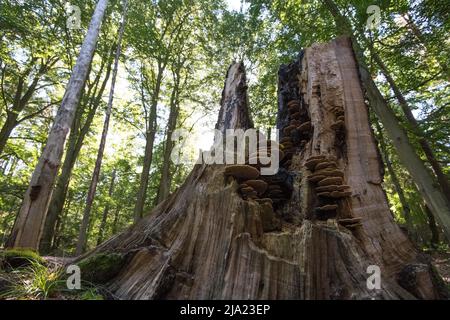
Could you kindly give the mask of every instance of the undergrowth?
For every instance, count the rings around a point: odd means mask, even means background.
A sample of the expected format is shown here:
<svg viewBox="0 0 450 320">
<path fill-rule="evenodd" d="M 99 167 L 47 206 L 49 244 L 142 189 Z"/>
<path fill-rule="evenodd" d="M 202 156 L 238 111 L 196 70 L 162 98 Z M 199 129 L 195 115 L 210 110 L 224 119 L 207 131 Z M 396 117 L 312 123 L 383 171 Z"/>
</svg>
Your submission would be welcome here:
<svg viewBox="0 0 450 320">
<path fill-rule="evenodd" d="M 101 293 L 102 289 L 98 286 L 86 281 L 81 280 L 81 289 L 68 290 L 66 282 L 67 275 L 62 265 L 49 264 L 35 252 L 30 250 L 6 250 L 0 252 L 0 300 L 45 300 L 49 299 L 70 300 L 102 300 L 103 297 Z"/>
</svg>

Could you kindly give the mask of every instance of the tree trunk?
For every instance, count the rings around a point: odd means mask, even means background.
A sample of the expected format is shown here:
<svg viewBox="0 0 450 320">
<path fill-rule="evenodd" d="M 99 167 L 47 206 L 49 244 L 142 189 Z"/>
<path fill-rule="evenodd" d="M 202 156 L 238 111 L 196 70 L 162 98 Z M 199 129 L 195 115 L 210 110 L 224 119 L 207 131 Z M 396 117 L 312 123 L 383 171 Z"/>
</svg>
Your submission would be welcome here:
<svg viewBox="0 0 450 320">
<path fill-rule="evenodd" d="M 115 211 L 114 216 L 114 218 L 112 226 L 112 234 L 114 235 L 116 234 L 118 230 L 118 226 L 120 217 L 120 213 L 121 207 L 119 204 Z"/>
<path fill-rule="evenodd" d="M 117 46 L 111 82 L 111 86 L 109 94 L 109 98 L 106 111 L 101 138 L 96 161 L 93 173 L 86 200 L 86 204 L 80 229 L 76 250 L 77 255 L 81 254 L 85 249 L 87 242 L 87 231 L 89 226 L 91 211 L 95 195 L 101 168 L 102 162 L 108 131 L 114 96 L 114 92 L 118 68 L 119 60 L 121 52 L 121 44 L 125 26 L 128 0 L 123 0 L 123 7 L 122 20 L 120 25 Z"/>
<path fill-rule="evenodd" d="M 68 213 L 69 213 L 69 209 L 73 199 L 73 197 L 71 193 L 70 192 L 68 196 L 69 198 L 67 202 L 66 207 L 62 216 L 60 216 L 58 220 L 60 221 L 59 225 L 56 226 L 55 229 L 52 245 L 51 249 L 54 250 L 60 248 L 60 243 L 65 231 Z M 78 208 L 74 216 L 77 217 L 78 215 Z"/>
<path fill-rule="evenodd" d="M 51 242 L 52 244 L 52 249 L 56 249 L 57 248 L 56 243 L 58 242 L 57 240 L 60 236 L 61 235 L 64 228 L 63 228 L 66 222 L 66 220 L 70 207 L 72 203 L 71 202 L 73 198 L 69 195 L 69 198 L 66 204 L 66 208 L 63 215 L 59 216 L 58 217 L 55 227 L 55 231 Z"/>
<path fill-rule="evenodd" d="M 431 147 L 423 132 L 413 114 L 405 98 L 398 87 L 381 59 L 376 52 L 372 52 L 372 56 L 374 60 L 378 65 L 381 71 L 386 78 L 398 101 L 405 115 L 407 120 L 416 136 L 418 137 L 418 141 L 437 178 L 437 180 L 448 202 L 450 203 L 450 184 L 448 178 L 444 173 L 440 164 L 431 148 Z"/>
<path fill-rule="evenodd" d="M 364 67 L 360 67 L 360 72 L 362 81 L 365 85 L 366 93 L 370 101 L 371 106 L 384 126 L 390 138 L 397 151 L 400 160 L 413 178 L 418 187 L 418 189 L 436 218 L 440 221 L 446 234 L 446 238 L 450 240 L 450 209 L 448 205 L 447 199 L 443 194 L 440 189 L 435 183 L 433 178 L 409 141 L 408 136 L 399 124 L 392 110 L 388 106 L 372 79 Z"/>
<path fill-rule="evenodd" d="M 381 163 L 369 122 L 368 115 L 350 42 L 340 39 L 327 44 L 316 44 L 306 50 L 299 61 L 281 67 L 279 74 L 279 109 L 277 123 L 281 131 L 280 148 L 284 154 L 277 175 L 256 177 L 259 166 L 196 165 L 182 187 L 138 223 L 104 243 L 85 257 L 101 253 L 121 253 L 123 257 L 119 272 L 112 275 L 105 284 L 114 295 L 123 299 L 408 299 L 420 298 L 431 299 L 440 297 L 440 289 L 434 282 L 435 276 L 430 265 L 421 261 L 420 254 L 395 223 L 382 188 Z M 244 69 L 241 64 L 233 64 L 228 71 L 217 128 L 222 131 L 228 128 L 249 128 L 253 122 L 249 119 Z M 370 265 L 379 265 L 382 280 L 380 289 L 371 289 L 367 284 L 369 276 L 367 269 Z M 257 180 L 242 182 L 250 176 Z M 250 184 L 258 187 L 249 191 Z"/>
<path fill-rule="evenodd" d="M 6 120 L 1 129 L 0 134 L 0 154 L 2 154 L 4 149 L 13 129 L 14 129 L 17 123 L 16 121 L 17 119 L 18 114 L 13 112 L 9 112 L 8 111 Z"/>
<path fill-rule="evenodd" d="M 67 149 L 62 168 L 55 187 L 52 196 L 46 218 L 40 245 L 40 252 L 45 254 L 48 253 L 53 246 L 51 242 L 54 237 L 55 225 L 58 218 L 61 215 L 66 198 L 72 171 L 81 149 L 83 145 L 84 139 L 88 133 L 98 107 L 102 99 L 105 88 L 110 76 L 112 64 L 108 58 L 106 73 L 99 90 L 94 90 L 90 96 L 89 102 L 87 108 L 89 109 L 84 123 L 80 129 L 80 119 L 74 119 L 69 136 Z M 100 70 L 98 76 L 102 75 Z M 81 111 L 79 116 L 81 118 Z"/>
<path fill-rule="evenodd" d="M 402 206 L 403 216 L 405 220 L 407 229 L 410 234 L 414 236 L 415 232 L 411 218 L 411 213 L 409 205 L 407 201 L 399 180 L 391 162 L 383 135 L 382 129 L 378 122 L 376 124 L 378 135 L 378 140 L 380 147 L 382 156 L 392 182 L 397 193 L 399 197 L 400 202 Z"/>
<path fill-rule="evenodd" d="M 109 202 L 111 198 L 113 193 L 116 175 L 116 170 L 113 170 L 111 178 L 111 182 L 109 187 L 108 194 L 109 199 L 105 206 L 102 216 L 101 224 L 100 225 L 99 229 L 99 233 L 97 241 L 97 245 L 101 244 L 103 240 L 105 231 L 108 214 L 109 214 L 110 204 Z"/>
<path fill-rule="evenodd" d="M 416 183 L 419 191 L 435 217 L 440 223 L 443 228 L 447 239 L 450 241 L 450 208 L 446 198 L 441 191 L 439 187 L 435 185 L 434 180 L 423 162 L 417 154 L 406 133 L 400 125 L 393 111 L 388 105 L 371 77 L 364 59 L 363 51 L 354 37 L 350 24 L 346 18 L 341 15 L 337 6 L 332 0 L 323 0 L 332 15 L 334 16 L 336 24 L 344 34 L 349 35 L 351 40 L 358 65 L 360 77 L 365 90 L 366 95 L 370 102 L 370 106 L 382 123 L 393 144 L 396 149 L 400 160 Z"/>
<path fill-rule="evenodd" d="M 424 206 L 424 211 L 428 219 L 428 223 L 431 233 L 430 245 L 434 248 L 437 248 L 439 244 L 439 230 L 436 224 L 434 217 L 431 212 L 427 205 Z"/>
<path fill-rule="evenodd" d="M 155 88 L 153 92 L 151 108 L 147 126 L 146 139 L 142 171 L 140 177 L 140 183 L 134 213 L 134 221 L 137 222 L 142 218 L 143 214 L 147 191 L 148 182 L 151 164 L 152 164 L 153 152 L 153 148 L 157 127 L 157 107 L 164 68 L 161 64 L 158 64 L 158 74 L 156 79 Z M 144 98 L 142 94 L 142 102 L 144 108 Z"/>
<path fill-rule="evenodd" d="M 168 197 L 170 192 L 171 178 L 170 174 L 171 162 L 171 155 L 173 148 L 172 134 L 176 127 L 179 111 L 179 103 L 178 99 L 179 93 L 179 89 L 180 75 L 174 75 L 174 87 L 171 96 L 169 117 L 166 138 L 164 149 L 163 162 L 161 173 L 161 178 L 157 195 L 156 204 L 160 203 Z"/>
<path fill-rule="evenodd" d="M 35 249 L 39 249 L 39 243 L 54 183 L 60 164 L 64 148 L 65 141 L 73 120 L 75 111 L 79 101 L 96 45 L 102 20 L 107 6 L 108 0 L 99 0 L 96 7 L 76 64 L 74 68 L 70 79 L 61 105 L 55 118 L 54 123 L 49 134 L 46 145 L 41 155 L 31 178 L 30 184 L 25 194 L 19 214 L 7 245 L 9 247 L 22 247 Z"/>
</svg>

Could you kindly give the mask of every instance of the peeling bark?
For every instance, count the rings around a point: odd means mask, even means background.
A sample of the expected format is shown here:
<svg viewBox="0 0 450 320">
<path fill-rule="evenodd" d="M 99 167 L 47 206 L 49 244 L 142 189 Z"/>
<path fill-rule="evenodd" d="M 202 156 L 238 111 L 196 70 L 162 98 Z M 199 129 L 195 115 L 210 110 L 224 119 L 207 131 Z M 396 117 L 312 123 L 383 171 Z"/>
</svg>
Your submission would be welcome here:
<svg viewBox="0 0 450 320">
<path fill-rule="evenodd" d="M 128 299 L 420 299 L 438 299 L 441 295 L 432 270 L 393 220 L 385 194 L 381 187 L 382 175 L 380 158 L 369 123 L 368 115 L 350 42 L 337 40 L 327 44 L 317 44 L 307 49 L 297 62 L 281 67 L 279 75 L 279 99 L 278 128 L 282 130 L 279 148 L 283 155 L 277 175 L 256 177 L 260 166 L 196 165 L 181 188 L 135 225 L 115 236 L 81 258 L 107 252 L 122 253 L 126 261 L 122 269 L 105 284 L 117 298 Z M 217 128 L 222 131 L 228 128 L 250 128 L 252 123 L 248 113 L 244 67 L 235 63 L 228 71 Z M 368 265 L 378 265 L 381 270 L 381 289 L 371 290 L 367 287 Z"/>
</svg>

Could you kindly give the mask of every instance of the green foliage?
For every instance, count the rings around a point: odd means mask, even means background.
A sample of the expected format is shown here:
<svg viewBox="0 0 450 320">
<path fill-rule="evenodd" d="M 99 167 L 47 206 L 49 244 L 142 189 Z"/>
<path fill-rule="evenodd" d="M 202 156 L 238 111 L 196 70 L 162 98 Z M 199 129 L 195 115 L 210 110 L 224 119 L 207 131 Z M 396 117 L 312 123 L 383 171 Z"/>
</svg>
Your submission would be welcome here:
<svg viewBox="0 0 450 320">
<path fill-rule="evenodd" d="M 68 290 L 66 284 L 66 273 L 61 265 L 51 265 L 45 264 L 45 261 L 35 253 L 31 251 L 21 250 L 8 250 L 9 252 L 3 256 L 8 258 L 20 256 L 21 259 L 26 259 L 27 263 L 17 266 L 8 265 L 8 269 L 0 270 L 0 299 L 25 300 L 65 299 L 88 300 L 103 300 L 102 289 L 94 285 L 93 283 L 83 279 L 81 290 Z M 113 262 L 115 258 L 107 258 L 103 257 L 98 260 L 100 262 L 103 271 L 109 272 L 112 270 L 105 265 Z"/>
<path fill-rule="evenodd" d="M 34 300 L 39 299 L 46 299 L 54 297 L 57 291 L 61 289 L 66 282 L 60 279 L 61 273 L 61 269 L 57 268 L 53 270 L 37 261 L 30 260 L 30 264 L 26 267 L 13 270 L 7 274 L 7 280 L 9 283 L 4 290 L 0 291 L 0 299 L 13 299 L 17 300 L 26 299 L 30 299 Z"/>
</svg>

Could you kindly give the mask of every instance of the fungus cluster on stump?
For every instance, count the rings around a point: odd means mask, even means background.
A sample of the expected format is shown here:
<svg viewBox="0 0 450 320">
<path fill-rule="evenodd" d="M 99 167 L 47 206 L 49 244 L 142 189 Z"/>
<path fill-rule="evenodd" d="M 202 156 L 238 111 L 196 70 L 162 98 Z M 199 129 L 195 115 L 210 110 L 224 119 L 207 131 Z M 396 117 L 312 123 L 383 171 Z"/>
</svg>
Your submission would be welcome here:
<svg viewBox="0 0 450 320">
<path fill-rule="evenodd" d="M 305 165 L 311 174 L 308 177 L 308 181 L 312 184 L 318 199 L 315 214 L 316 212 L 316 218 L 325 220 L 331 218 L 336 218 L 338 214 L 338 204 L 340 200 L 351 196 L 350 186 L 343 184 L 344 172 L 338 168 L 337 158 L 331 156 L 320 155 L 310 157 L 306 160 Z"/>
<path fill-rule="evenodd" d="M 225 175 L 234 177 L 239 184 L 238 191 L 243 200 L 258 202 L 261 206 L 261 217 L 263 225 L 263 230 L 267 232 L 276 230 L 280 228 L 280 217 L 276 214 L 275 209 L 291 197 L 292 187 L 289 183 L 289 179 L 286 179 L 286 171 L 279 172 L 274 175 L 260 175 L 260 171 L 262 167 L 271 165 L 271 152 L 279 152 L 279 162 L 282 162 L 286 155 L 284 151 L 287 147 L 272 140 L 263 143 L 259 143 L 256 151 L 246 156 L 246 164 L 240 165 L 228 165 L 225 169 Z"/>
<path fill-rule="evenodd" d="M 281 136 L 280 143 L 283 147 L 285 152 L 285 157 L 281 163 L 282 167 L 289 168 L 292 162 L 292 156 L 299 150 L 305 147 L 306 143 L 310 140 L 312 131 L 313 130 L 307 110 L 307 106 L 299 99 L 293 96 L 292 99 L 287 102 L 288 114 L 287 125 L 281 128 Z"/>
</svg>

